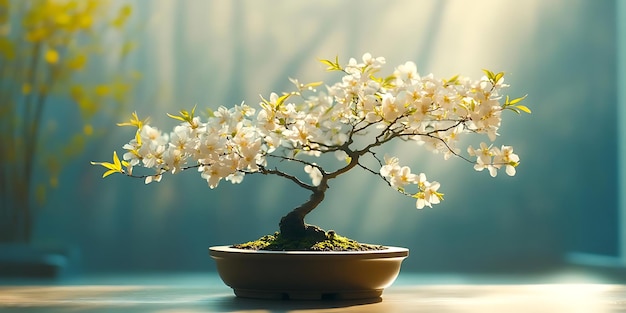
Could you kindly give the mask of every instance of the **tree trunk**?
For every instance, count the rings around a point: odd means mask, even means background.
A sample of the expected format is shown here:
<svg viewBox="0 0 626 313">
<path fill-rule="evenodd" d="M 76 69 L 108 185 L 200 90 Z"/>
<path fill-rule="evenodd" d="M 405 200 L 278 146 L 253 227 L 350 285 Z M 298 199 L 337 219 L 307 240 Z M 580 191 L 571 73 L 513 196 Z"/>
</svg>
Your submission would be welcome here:
<svg viewBox="0 0 626 313">
<path fill-rule="evenodd" d="M 309 236 L 325 236 L 325 232 L 316 226 L 306 224 L 303 218 L 320 204 L 324 198 L 325 191 L 328 187 L 320 185 L 321 186 L 312 193 L 308 201 L 304 203 L 290 212 L 282 218 L 279 224 L 281 236 L 285 238 L 296 240 Z"/>
</svg>

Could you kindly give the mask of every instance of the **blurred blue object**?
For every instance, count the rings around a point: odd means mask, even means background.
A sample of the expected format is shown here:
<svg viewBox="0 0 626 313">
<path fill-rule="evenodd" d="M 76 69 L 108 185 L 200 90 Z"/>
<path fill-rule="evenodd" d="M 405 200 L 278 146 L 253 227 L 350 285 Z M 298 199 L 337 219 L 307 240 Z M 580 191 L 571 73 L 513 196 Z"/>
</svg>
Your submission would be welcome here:
<svg viewBox="0 0 626 313">
<path fill-rule="evenodd" d="M 42 279 L 43 278 L 52 279 L 63 278 L 77 273 L 79 269 L 80 254 L 76 248 L 48 246 L 40 246 L 22 243 L 5 243 L 0 245 L 0 278 L 17 277 L 26 277 Z"/>
</svg>

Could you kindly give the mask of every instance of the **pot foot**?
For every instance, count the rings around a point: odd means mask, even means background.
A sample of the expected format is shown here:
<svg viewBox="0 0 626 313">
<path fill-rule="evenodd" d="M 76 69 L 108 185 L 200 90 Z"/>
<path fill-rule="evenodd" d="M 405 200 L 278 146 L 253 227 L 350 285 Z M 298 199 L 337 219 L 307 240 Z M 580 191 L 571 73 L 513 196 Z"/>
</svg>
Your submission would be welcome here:
<svg viewBox="0 0 626 313">
<path fill-rule="evenodd" d="M 235 296 L 242 298 L 262 299 L 273 300 L 279 300 L 284 299 L 288 296 L 284 293 L 272 291 L 250 290 L 244 289 L 240 289 L 236 288 L 238 289 L 233 289 Z"/>
<path fill-rule="evenodd" d="M 283 292 L 279 291 L 250 290 L 246 289 L 240 289 L 233 289 L 236 296 L 242 298 L 264 299 L 271 300 L 346 300 L 369 299 L 376 299 L 381 297 L 383 290 L 381 289 L 355 291 L 333 292 L 309 291 L 287 291 Z"/>
<path fill-rule="evenodd" d="M 376 289 L 374 290 L 355 291 L 351 292 L 342 292 L 331 294 L 333 296 L 332 299 L 343 300 L 370 299 L 381 298 L 383 291 L 383 289 Z"/>
</svg>

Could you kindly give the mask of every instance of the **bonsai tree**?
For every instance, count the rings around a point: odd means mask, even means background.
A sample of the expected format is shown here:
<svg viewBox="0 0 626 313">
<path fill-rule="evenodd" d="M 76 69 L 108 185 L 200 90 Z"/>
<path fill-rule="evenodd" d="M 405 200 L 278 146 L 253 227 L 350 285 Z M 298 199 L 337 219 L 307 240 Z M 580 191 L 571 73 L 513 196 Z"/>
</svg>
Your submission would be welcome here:
<svg viewBox="0 0 626 313">
<path fill-rule="evenodd" d="M 323 201 L 332 180 L 356 168 L 369 172 L 403 195 L 414 198 L 418 209 L 438 204 L 443 198 L 438 182 L 427 180 L 425 173 L 416 173 L 397 158 L 384 154 L 384 148 L 394 142 L 401 142 L 411 148 L 421 147 L 442 155 L 444 159 L 456 157 L 471 163 L 477 171 L 487 170 L 494 178 L 503 167 L 508 175 L 514 175 L 520 160 L 511 146 L 482 143 L 476 148 L 469 146 L 464 151 L 456 146 L 463 134 L 483 135 L 491 142 L 497 139 L 503 111 L 531 113 L 529 109 L 520 103 L 526 96 L 512 99 L 502 94 L 504 87 L 504 73 L 484 70 L 485 76 L 477 80 L 456 76 L 449 79 L 438 79 L 432 75 L 420 76 L 413 61 L 398 65 L 388 76 L 380 75 L 386 59 L 365 54 L 360 62 L 353 58 L 343 65 L 337 60 L 322 60 L 329 70 L 340 73 L 338 81 L 318 92 L 315 87 L 323 86 L 323 82 L 304 84 L 293 78 L 294 90 L 280 94 L 271 93 L 267 99 L 262 97 L 257 109 L 243 103 L 230 108 L 222 107 L 210 112 L 205 120 L 196 115 L 195 108 L 168 115 L 181 123 L 168 133 L 164 133 L 133 114 L 131 120 L 117 125 L 137 127 L 134 138 L 124 145 L 123 161 L 113 152 L 113 162 L 91 162 L 107 169 L 103 177 L 116 173 L 144 179 L 146 184 L 160 181 L 167 173 L 176 174 L 186 170 L 197 170 L 212 190 L 223 180 L 238 184 L 249 174 L 275 175 L 288 180 L 311 193 L 310 198 L 281 218 L 278 235 L 282 238 L 297 241 L 310 236 L 324 240 L 329 235 L 317 227 L 305 223 L 305 217 Z M 137 173 L 136 166 L 149 169 L 149 173 Z"/>
<path fill-rule="evenodd" d="M 132 79 L 127 75 L 107 75 L 109 71 L 84 72 L 102 63 L 104 58 L 99 50 L 106 42 L 102 35 L 107 32 L 120 36 L 132 11 L 129 5 L 113 8 L 99 1 L 70 0 L 66 1 L 31 0 L 0 0 L 0 147 L 0 238 L 0 243 L 31 243 L 38 209 L 45 201 L 47 191 L 58 186 L 61 172 L 67 161 L 81 153 L 87 142 L 98 134 L 98 128 L 94 126 L 98 116 L 119 111 L 132 84 Z M 55 115 L 62 111 L 69 135 L 52 131 L 48 127 L 59 122 Z M 129 42 L 117 51 L 109 47 L 106 52 L 120 60 L 133 48 Z M 71 120 L 74 113 L 79 117 Z M 108 64 L 116 67 L 121 64 Z M 53 140 L 54 145 L 46 144 Z"/>
</svg>

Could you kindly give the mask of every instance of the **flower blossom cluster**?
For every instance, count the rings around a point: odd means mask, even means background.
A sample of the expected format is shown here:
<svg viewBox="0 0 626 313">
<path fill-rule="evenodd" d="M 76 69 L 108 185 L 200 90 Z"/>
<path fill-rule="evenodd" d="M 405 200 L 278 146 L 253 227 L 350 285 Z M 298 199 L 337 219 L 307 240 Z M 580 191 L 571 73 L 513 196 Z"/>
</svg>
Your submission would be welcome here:
<svg viewBox="0 0 626 313">
<path fill-rule="evenodd" d="M 491 143 L 496 140 L 501 122 L 501 113 L 506 110 L 531 113 L 526 106 L 519 104 L 523 97 L 511 100 L 501 94 L 505 87 L 503 73 L 483 72 L 487 75 L 477 80 L 459 76 L 446 79 L 435 78 L 432 74 L 421 76 L 413 62 L 407 62 L 398 66 L 387 76 L 378 76 L 385 64 L 385 59 L 365 54 L 360 61 L 351 58 L 344 66 L 336 60 L 323 60 L 330 70 L 340 72 L 343 76 L 332 85 L 320 83 L 303 84 L 294 79 L 295 91 L 281 94 L 272 93 L 261 101 L 257 109 L 243 103 L 230 108 L 220 107 L 203 120 L 192 111 L 181 111 L 179 115 L 169 115 L 181 122 L 169 134 L 140 121 L 135 114 L 127 125 L 137 126 L 137 134 L 124 148 L 123 163 L 97 163 L 112 171 L 134 176 L 132 168 L 138 166 L 153 169 L 154 173 L 144 176 L 145 182 L 160 181 L 164 173 L 177 173 L 184 169 L 196 168 L 211 188 L 216 188 L 222 179 L 235 183 L 241 182 L 246 174 L 258 173 L 275 174 L 298 181 L 300 185 L 312 189 L 357 166 L 376 174 L 396 190 L 417 199 L 416 208 L 430 207 L 444 198 L 438 191 L 440 183 L 427 181 L 425 173 L 414 173 L 409 166 L 401 166 L 397 157 L 385 156 L 383 161 L 378 155 L 383 145 L 394 140 L 412 142 L 434 152 L 442 154 L 445 159 L 456 156 L 472 163 L 477 171 L 488 170 L 491 176 L 496 176 L 498 170 L 504 167 L 507 174 L 513 176 L 520 159 L 510 146 L 494 147 L 483 142 L 477 150 L 469 146 L 465 157 L 457 146 L 462 134 L 485 135 Z M 268 166 L 270 159 L 300 163 L 312 182 L 305 183 L 296 178 L 299 174 L 290 174 Z M 334 154 L 345 167 L 332 171 L 326 171 L 312 160 L 327 154 Z M 380 168 L 376 169 L 361 160 L 365 155 L 377 160 Z M 323 91 L 315 90 L 324 85 Z"/>
</svg>

